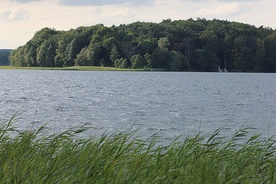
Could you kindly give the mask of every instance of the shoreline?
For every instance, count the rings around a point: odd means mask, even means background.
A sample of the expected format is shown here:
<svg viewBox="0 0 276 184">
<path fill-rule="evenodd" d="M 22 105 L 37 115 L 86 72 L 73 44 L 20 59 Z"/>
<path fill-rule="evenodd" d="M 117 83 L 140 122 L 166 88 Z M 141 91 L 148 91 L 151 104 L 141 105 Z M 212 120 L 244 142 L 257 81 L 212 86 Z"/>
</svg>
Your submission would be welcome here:
<svg viewBox="0 0 276 184">
<path fill-rule="evenodd" d="M 13 66 L 7 65 L 9 66 L 0 66 L 0 69 L 5 70 L 61 70 L 78 71 L 165 71 L 164 69 L 160 69 L 144 68 L 139 69 L 125 68 L 106 67 L 98 66 L 80 66 L 62 67 L 19 67 Z"/>
</svg>

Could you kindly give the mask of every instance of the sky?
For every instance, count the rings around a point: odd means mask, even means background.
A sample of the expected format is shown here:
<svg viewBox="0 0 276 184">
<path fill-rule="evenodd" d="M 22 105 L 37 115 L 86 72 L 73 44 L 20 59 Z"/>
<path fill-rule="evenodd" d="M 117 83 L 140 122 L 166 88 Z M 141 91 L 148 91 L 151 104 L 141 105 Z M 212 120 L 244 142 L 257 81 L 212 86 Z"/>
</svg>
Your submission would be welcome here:
<svg viewBox="0 0 276 184">
<path fill-rule="evenodd" d="M 262 26 L 268 27 L 276 29 L 276 21 L 274 20 L 276 16 L 276 0 L 130 0 L 40 0 L 0 0 L 0 49 L 14 49 L 23 45 L 32 38 L 35 33 L 45 27 L 54 28 L 58 30 L 67 30 L 81 26 L 91 26 L 97 24 L 103 24 L 107 26 L 126 24 L 138 21 L 143 22 L 160 22 L 165 19 L 178 20 L 185 20 L 191 18 L 195 19 L 200 18 L 205 18 L 209 20 L 217 19 L 240 22 L 246 23 L 257 27 Z"/>
</svg>

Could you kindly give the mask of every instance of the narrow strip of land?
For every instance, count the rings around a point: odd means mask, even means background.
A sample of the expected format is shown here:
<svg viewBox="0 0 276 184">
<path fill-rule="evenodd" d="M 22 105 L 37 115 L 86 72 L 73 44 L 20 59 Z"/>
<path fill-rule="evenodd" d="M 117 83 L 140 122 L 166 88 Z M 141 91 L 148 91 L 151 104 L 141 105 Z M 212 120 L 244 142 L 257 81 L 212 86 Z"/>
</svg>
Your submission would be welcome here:
<svg viewBox="0 0 276 184">
<path fill-rule="evenodd" d="M 71 70 L 88 71 L 164 71 L 164 69 L 157 69 L 145 68 L 141 69 L 123 68 L 108 67 L 96 66 L 80 66 L 62 67 L 25 67 L 7 66 L 0 66 L 0 69 L 13 70 Z"/>
</svg>

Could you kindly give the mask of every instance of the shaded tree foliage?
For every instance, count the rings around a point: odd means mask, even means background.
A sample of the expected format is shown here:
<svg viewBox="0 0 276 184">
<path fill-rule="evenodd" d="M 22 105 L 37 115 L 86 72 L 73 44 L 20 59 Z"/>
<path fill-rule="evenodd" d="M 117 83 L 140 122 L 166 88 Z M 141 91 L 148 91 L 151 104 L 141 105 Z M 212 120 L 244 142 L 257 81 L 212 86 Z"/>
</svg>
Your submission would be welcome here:
<svg viewBox="0 0 276 184">
<path fill-rule="evenodd" d="M 10 52 L 13 50 L 8 49 L 0 49 L 0 65 L 9 65 L 9 60 Z"/>
<path fill-rule="evenodd" d="M 214 19 L 215 20 L 198 19 L 179 20 L 175 21 L 168 19 L 158 23 L 135 22 L 131 24 L 107 27 L 101 24 L 88 27 L 82 27 L 65 31 L 58 31 L 54 29 L 44 28 L 34 34 L 32 39 L 25 44 L 12 51 L 10 55 L 10 64 L 16 66 L 31 66 L 60 67 L 77 65 L 82 66 L 111 66 L 125 68 L 129 67 L 134 68 L 161 68 L 172 71 L 217 71 L 218 67 L 225 68 L 229 71 L 245 71 L 268 72 L 276 72 L 276 31 L 262 26 L 258 28 L 251 25 Z"/>
</svg>

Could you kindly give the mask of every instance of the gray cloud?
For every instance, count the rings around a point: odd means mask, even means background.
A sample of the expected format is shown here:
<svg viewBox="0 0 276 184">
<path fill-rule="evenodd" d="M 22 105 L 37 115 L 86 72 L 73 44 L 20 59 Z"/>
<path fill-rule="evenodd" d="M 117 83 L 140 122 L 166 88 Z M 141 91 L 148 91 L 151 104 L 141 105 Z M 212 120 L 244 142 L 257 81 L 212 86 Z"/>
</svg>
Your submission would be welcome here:
<svg viewBox="0 0 276 184">
<path fill-rule="evenodd" d="M 60 0 L 60 3 L 67 6 L 82 6 L 86 5 L 95 6 L 112 5 L 121 5 L 119 4 L 133 5 L 137 6 L 142 5 L 148 5 L 153 3 L 155 1 L 153 0 L 131 0 L 133 1 L 125 0 L 84 0 L 80 1 L 76 0 Z"/>
</svg>

